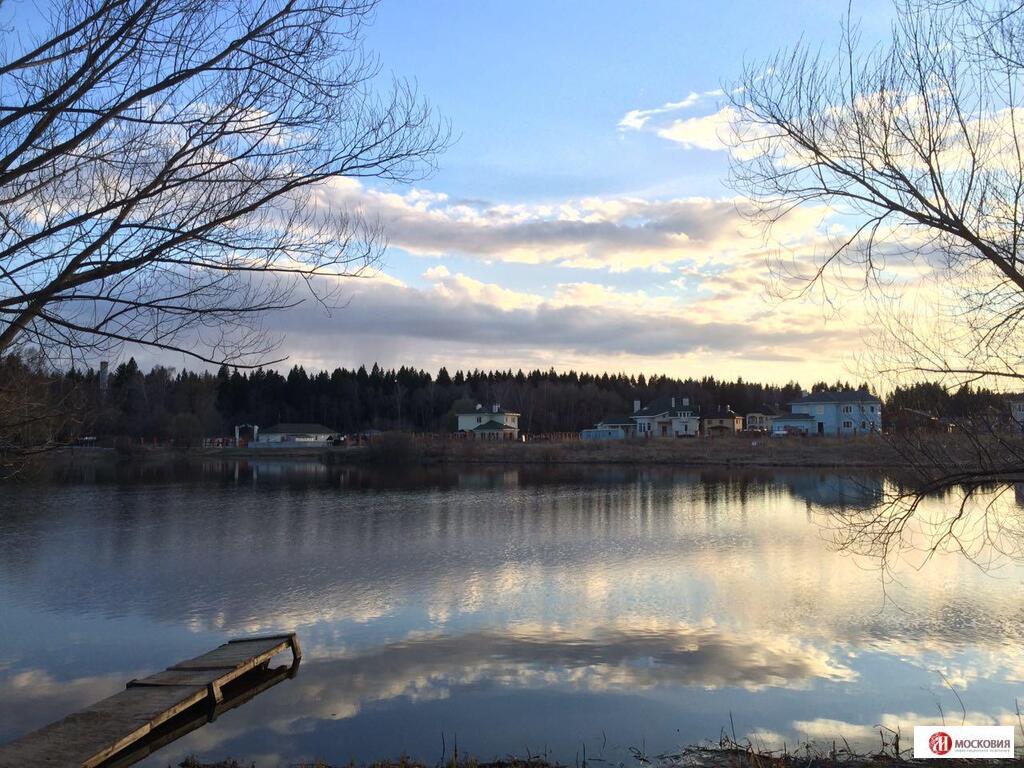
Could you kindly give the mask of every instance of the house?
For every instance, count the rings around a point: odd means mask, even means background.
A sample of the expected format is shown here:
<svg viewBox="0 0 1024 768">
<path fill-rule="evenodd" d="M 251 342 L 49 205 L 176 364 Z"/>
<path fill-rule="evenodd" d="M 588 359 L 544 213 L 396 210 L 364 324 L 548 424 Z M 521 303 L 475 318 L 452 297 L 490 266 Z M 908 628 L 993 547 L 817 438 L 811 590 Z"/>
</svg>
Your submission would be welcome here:
<svg viewBox="0 0 1024 768">
<path fill-rule="evenodd" d="M 295 447 L 308 447 L 314 444 L 325 444 L 332 440 L 337 435 L 337 431 L 321 424 L 303 423 L 280 423 L 265 430 L 258 432 L 258 437 L 248 444 L 252 446 Z"/>
<path fill-rule="evenodd" d="M 641 437 L 687 437 L 699 435 L 700 416 L 688 397 L 667 396 L 657 399 L 643 409 L 639 400 L 634 401 L 634 412 L 631 418 L 636 423 L 636 434 Z"/>
<path fill-rule="evenodd" d="M 475 439 L 496 440 L 517 440 L 519 435 L 519 413 L 502 410 L 500 404 L 495 403 L 488 407 L 478 404 L 473 404 L 469 401 L 456 405 L 455 413 L 457 418 L 456 431 L 468 433 Z"/>
<path fill-rule="evenodd" d="M 940 417 L 931 412 L 907 407 L 897 409 L 895 414 L 889 413 L 887 417 L 887 429 L 897 433 L 904 433 L 929 432 L 950 434 L 956 430 L 956 421 L 947 417 Z"/>
<path fill-rule="evenodd" d="M 615 416 L 604 418 L 592 428 L 582 430 L 580 434 L 581 440 L 612 440 L 632 438 L 636 436 L 636 422 L 629 416 Z"/>
<path fill-rule="evenodd" d="M 789 435 L 807 435 L 817 432 L 817 420 L 814 415 L 805 413 L 793 413 L 774 416 L 771 421 L 771 433 L 773 437 L 781 437 Z"/>
<path fill-rule="evenodd" d="M 767 408 L 761 411 L 748 413 L 745 417 L 744 422 L 744 427 L 747 432 L 770 432 L 772 428 L 772 420 L 775 414 Z"/>
<path fill-rule="evenodd" d="M 812 424 L 808 430 L 810 434 L 837 436 L 849 436 L 876 433 L 881 431 L 881 400 L 863 390 L 830 390 L 806 395 L 790 404 L 791 413 L 789 417 L 777 417 L 773 423 L 773 434 L 780 421 L 798 415 L 811 416 L 812 420 L 802 419 L 801 423 Z"/>
<path fill-rule="evenodd" d="M 734 435 L 743 430 L 744 426 L 744 418 L 733 411 L 729 405 L 719 406 L 703 418 L 701 426 L 703 435 L 711 437 L 716 436 Z"/>
</svg>

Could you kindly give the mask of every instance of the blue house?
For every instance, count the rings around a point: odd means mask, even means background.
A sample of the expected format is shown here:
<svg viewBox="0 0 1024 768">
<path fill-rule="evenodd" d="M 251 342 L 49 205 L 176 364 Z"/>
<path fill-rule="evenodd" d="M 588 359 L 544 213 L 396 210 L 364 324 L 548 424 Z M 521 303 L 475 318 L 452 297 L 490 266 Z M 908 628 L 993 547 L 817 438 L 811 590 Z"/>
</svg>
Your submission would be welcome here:
<svg viewBox="0 0 1024 768">
<path fill-rule="evenodd" d="M 772 430 L 774 435 L 796 433 L 835 436 L 851 436 L 881 432 L 881 399 L 862 390 L 840 390 L 811 393 L 790 404 L 791 413 L 773 419 Z"/>
</svg>

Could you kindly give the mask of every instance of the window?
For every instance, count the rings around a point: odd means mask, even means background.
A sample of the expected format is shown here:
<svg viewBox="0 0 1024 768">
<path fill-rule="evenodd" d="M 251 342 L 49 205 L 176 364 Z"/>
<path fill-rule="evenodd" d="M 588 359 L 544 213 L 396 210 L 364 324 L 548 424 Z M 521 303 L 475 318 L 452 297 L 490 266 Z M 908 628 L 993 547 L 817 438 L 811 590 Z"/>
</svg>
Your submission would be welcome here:
<svg viewBox="0 0 1024 768">
<path fill-rule="evenodd" d="M 844 406 L 843 407 L 842 412 L 846 414 L 848 414 L 852 413 L 852 406 L 848 405 Z"/>
<path fill-rule="evenodd" d="M 842 424 L 844 429 L 852 429 L 853 427 L 853 422 L 848 420 L 842 422 Z"/>
<path fill-rule="evenodd" d="M 868 427 L 867 423 L 866 421 L 862 421 L 861 426 L 861 428 L 866 430 Z"/>
<path fill-rule="evenodd" d="M 869 408 L 870 412 L 873 413 L 875 412 L 875 406 L 873 405 L 872 404 Z"/>
</svg>

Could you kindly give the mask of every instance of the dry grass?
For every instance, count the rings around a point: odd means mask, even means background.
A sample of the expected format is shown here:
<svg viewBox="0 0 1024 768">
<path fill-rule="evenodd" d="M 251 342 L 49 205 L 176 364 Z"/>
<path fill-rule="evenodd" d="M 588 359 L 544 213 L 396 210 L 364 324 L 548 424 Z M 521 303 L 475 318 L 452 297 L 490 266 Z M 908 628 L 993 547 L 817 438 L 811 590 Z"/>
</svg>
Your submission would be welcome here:
<svg viewBox="0 0 1024 768">
<path fill-rule="evenodd" d="M 745 436 L 704 439 L 649 440 L 504 443 L 461 442 L 445 444 L 427 454 L 429 458 L 456 463 L 486 462 L 491 463 L 547 463 L 670 464 L 696 466 L 775 466 L 893 468 L 907 465 L 902 456 L 881 438 L 779 438 Z"/>
<path fill-rule="evenodd" d="M 882 728 L 879 732 L 880 744 L 876 751 L 856 752 L 846 741 L 833 742 L 826 748 L 811 744 L 802 744 L 794 749 L 768 750 L 756 747 L 748 741 L 743 743 L 723 734 L 719 742 L 686 747 L 676 752 L 648 755 L 643 750 L 632 748 L 629 760 L 612 762 L 602 759 L 578 755 L 574 766 L 568 766 L 540 757 L 519 758 L 515 757 L 489 761 L 480 761 L 472 758 L 450 759 L 432 763 L 417 761 L 404 756 L 396 760 L 375 762 L 365 766 L 350 763 L 344 768 L 589 768 L 685 768 L 879 768 L 897 765 L 914 766 L 933 765 L 934 761 L 912 759 L 912 744 L 909 748 L 899 732 Z M 988 760 L 984 759 L 944 760 L 945 768 L 1005 768 L 1024 765 L 1024 758 L 1019 756 L 1013 759 Z M 214 763 L 202 763 L 190 758 L 180 764 L 181 768 L 251 768 L 230 760 Z M 310 763 L 293 763 L 288 768 L 339 768 L 322 761 Z"/>
</svg>

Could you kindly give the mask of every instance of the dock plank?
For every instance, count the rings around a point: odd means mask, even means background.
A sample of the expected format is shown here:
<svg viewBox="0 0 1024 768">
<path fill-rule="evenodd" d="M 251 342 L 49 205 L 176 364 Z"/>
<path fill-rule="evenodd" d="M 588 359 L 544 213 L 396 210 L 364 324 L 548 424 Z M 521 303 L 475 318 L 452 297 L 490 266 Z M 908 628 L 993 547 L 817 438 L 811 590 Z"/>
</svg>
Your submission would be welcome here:
<svg viewBox="0 0 1024 768">
<path fill-rule="evenodd" d="M 269 688 L 294 675 L 296 670 L 293 664 L 292 668 L 280 668 L 256 674 L 263 675 L 254 682 L 232 692 L 211 712 L 198 711 L 194 708 L 168 721 L 162 726 L 156 728 L 148 735 L 101 764 L 98 768 L 126 768 L 154 753 L 164 746 L 201 727 L 221 714 L 244 704 Z"/>
<path fill-rule="evenodd" d="M 294 664 L 300 659 L 296 644 L 289 636 L 239 640 L 225 644 L 205 654 L 179 663 L 146 678 L 130 681 L 126 690 L 98 702 L 61 720 L 0 747 L 0 768 L 23 768 L 27 766 L 92 768 L 133 745 L 163 723 L 193 707 L 208 706 L 212 709 L 220 703 L 220 689 L 247 672 L 262 666 L 280 652 L 292 648 Z"/>
</svg>

